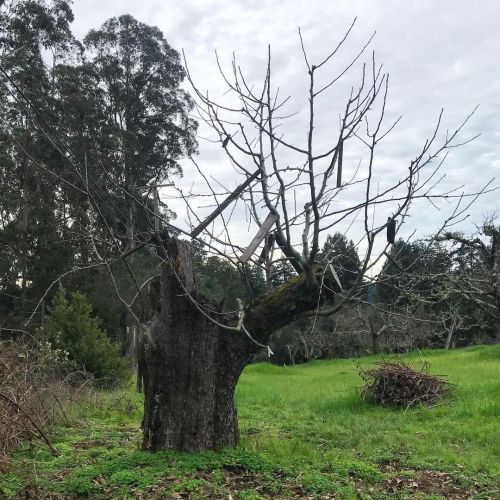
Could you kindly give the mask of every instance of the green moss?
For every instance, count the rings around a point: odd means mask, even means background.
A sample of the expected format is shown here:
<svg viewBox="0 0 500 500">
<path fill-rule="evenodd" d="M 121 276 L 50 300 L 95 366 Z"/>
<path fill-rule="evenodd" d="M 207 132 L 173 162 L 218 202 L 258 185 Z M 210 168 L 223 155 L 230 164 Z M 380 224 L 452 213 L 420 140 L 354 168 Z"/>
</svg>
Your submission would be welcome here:
<svg viewBox="0 0 500 500">
<path fill-rule="evenodd" d="M 205 481 L 198 479 L 187 479 L 183 481 L 182 481 L 176 485 L 173 489 L 178 492 L 193 492 L 197 490 L 206 483 L 205 482 Z"/>
<path fill-rule="evenodd" d="M 253 490 L 251 489 L 242 489 L 238 494 L 237 499 L 240 500 L 265 500 L 266 497 L 260 495 Z"/>
<path fill-rule="evenodd" d="M 383 480 L 384 476 L 378 468 L 365 462 L 352 459 L 333 459 L 327 468 L 338 477 L 345 477 L 347 476 L 364 481 L 368 483 L 375 483 Z"/>
<path fill-rule="evenodd" d="M 27 484 L 26 479 L 22 477 L 16 473 L 9 472 L 7 473 L 0 473 L 0 498 L 11 498 Z"/>
</svg>

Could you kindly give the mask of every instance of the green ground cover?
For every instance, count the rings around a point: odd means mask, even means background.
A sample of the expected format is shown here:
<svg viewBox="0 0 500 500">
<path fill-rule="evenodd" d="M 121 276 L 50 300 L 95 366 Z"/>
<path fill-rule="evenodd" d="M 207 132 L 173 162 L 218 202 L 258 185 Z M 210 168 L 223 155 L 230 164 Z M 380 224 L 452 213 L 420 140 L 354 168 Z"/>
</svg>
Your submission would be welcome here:
<svg viewBox="0 0 500 500">
<path fill-rule="evenodd" d="M 294 367 L 279 367 L 260 363 L 247 367 L 236 390 L 242 443 L 237 449 L 213 453 L 181 454 L 172 452 L 148 453 L 140 451 L 141 398 L 132 389 L 100 394 L 100 404 L 90 406 L 69 425 L 51 429 L 51 437 L 61 456 L 55 458 L 41 445 L 16 453 L 10 472 L 0 474 L 0 496 L 30 498 L 209 498 L 257 499 L 268 498 L 500 498 L 500 346 L 480 346 L 452 351 L 426 351 L 401 356 L 418 367 L 423 359 L 431 363 L 431 373 L 446 375 L 454 387 L 454 395 L 441 405 L 432 408 L 396 409 L 377 407 L 361 400 L 359 369 L 371 366 L 380 356 L 351 360 L 318 361 Z"/>
</svg>

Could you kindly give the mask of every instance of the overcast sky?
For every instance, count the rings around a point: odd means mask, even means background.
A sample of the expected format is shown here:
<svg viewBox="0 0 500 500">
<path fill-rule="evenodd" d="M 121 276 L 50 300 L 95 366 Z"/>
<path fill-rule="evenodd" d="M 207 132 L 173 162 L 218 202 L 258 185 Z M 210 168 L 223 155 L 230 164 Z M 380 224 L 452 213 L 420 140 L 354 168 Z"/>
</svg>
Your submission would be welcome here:
<svg viewBox="0 0 500 500">
<path fill-rule="evenodd" d="M 289 136 L 303 145 L 307 141 L 301 122 L 307 121 L 305 92 L 307 83 L 297 30 L 300 25 L 312 61 L 318 61 L 335 46 L 355 16 L 359 20 L 343 52 L 330 68 L 332 74 L 361 47 L 375 30 L 376 34 L 371 46 L 390 77 L 388 118 L 404 115 L 397 128 L 384 142 L 377 164 L 386 178 L 399 178 L 431 132 L 441 108 L 445 108 L 444 127 L 452 129 L 478 104 L 479 108 L 468 127 L 466 137 L 480 132 L 481 136 L 473 143 L 453 151 L 448 161 L 446 186 L 466 185 L 471 191 L 500 173 L 500 28 L 500 3 L 493 0 L 415 0 L 411 2 L 400 0 L 260 0 L 74 0 L 74 33 L 81 38 L 88 30 L 99 26 L 110 17 L 128 13 L 146 23 L 158 26 L 172 46 L 178 50 L 184 49 L 195 80 L 202 90 L 209 90 L 214 97 L 224 99 L 222 83 L 215 64 L 214 53 L 215 48 L 229 69 L 231 53 L 235 52 L 250 81 L 258 82 L 264 73 L 268 43 L 272 48 L 275 78 L 285 93 L 293 95 L 289 110 L 300 112 L 287 130 Z M 237 183 L 220 146 L 200 140 L 199 164 L 226 185 Z M 415 228 L 420 236 L 431 233 L 442 216 L 429 205 L 418 205 L 404 233 L 409 235 Z M 327 124 L 338 123 L 338 106 L 342 105 L 340 93 L 334 93 L 330 100 L 322 103 L 317 143 L 319 148 L 331 137 Z M 480 222 L 482 214 L 499 209 L 498 194 L 492 193 L 479 200 L 471 211 L 470 221 Z M 339 88 L 346 91 L 360 75 L 354 71 Z M 192 172 L 187 164 L 184 184 L 191 181 Z M 238 234 L 245 240 L 246 229 Z M 199 135 L 209 135 L 202 127 Z M 181 210 L 179 224 L 184 219 Z"/>
</svg>

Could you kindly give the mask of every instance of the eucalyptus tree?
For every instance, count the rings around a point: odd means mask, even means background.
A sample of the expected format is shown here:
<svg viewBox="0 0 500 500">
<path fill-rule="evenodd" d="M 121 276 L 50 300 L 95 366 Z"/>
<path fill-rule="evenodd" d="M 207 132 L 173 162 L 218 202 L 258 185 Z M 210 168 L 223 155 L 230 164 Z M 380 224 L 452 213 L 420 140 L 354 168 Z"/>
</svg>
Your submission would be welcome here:
<svg viewBox="0 0 500 500">
<path fill-rule="evenodd" d="M 107 20 L 99 29 L 90 30 L 84 39 L 85 59 L 80 69 L 82 76 L 92 82 L 89 99 L 94 106 L 95 116 L 91 119 L 89 129 L 86 161 L 93 173 L 94 184 L 88 189 L 95 194 L 93 206 L 95 226 L 100 227 L 100 238 L 95 239 L 94 244 L 115 238 L 123 252 L 131 252 L 140 241 L 135 241 L 144 233 L 156 227 L 154 219 L 159 216 L 160 207 L 155 207 L 152 198 L 157 186 L 169 181 L 170 177 L 181 174 L 179 160 L 196 151 L 195 133 L 197 124 L 189 115 L 193 104 L 188 94 L 181 87 L 185 75 L 178 52 L 170 46 L 159 29 L 140 22 L 128 14 Z M 127 261 L 122 259 L 108 269 L 114 287 L 120 296 L 122 334 L 125 345 L 132 345 L 136 326 L 126 307 L 137 292 L 138 282 L 152 272 L 151 261 L 145 251 L 131 254 Z M 167 217 L 171 214 L 165 206 L 163 212 Z M 144 304 L 139 317 L 144 320 Z"/>
<path fill-rule="evenodd" d="M 106 281 L 97 279 L 94 273 L 109 270 L 119 275 L 114 279 L 128 299 L 136 293 L 135 279 L 126 278 L 130 264 L 118 257 L 110 267 L 92 268 L 94 256 L 108 256 L 111 250 L 128 251 L 134 242 L 126 237 L 151 229 L 156 208 L 150 198 L 150 185 L 160 183 L 175 173 L 180 174 L 179 159 L 195 151 L 196 122 L 188 116 L 192 103 L 187 93 L 180 88 L 184 75 L 178 53 L 170 47 L 159 30 L 141 23 L 129 16 L 109 20 L 100 30 L 92 30 L 85 39 L 87 50 L 71 35 L 70 24 L 73 19 L 69 1 L 22 0 L 4 3 L 0 12 L 1 91 L 3 96 L 0 154 L 3 160 L 0 168 L 2 199 L 2 224 L 0 237 L 6 248 L 0 259 L 0 269 L 6 309 L 13 309 L 9 295 L 20 296 L 25 300 L 42 296 L 53 280 L 69 269 L 90 268 L 79 275 L 71 274 L 66 278 L 70 287 L 93 292 L 92 286 Z M 135 255 L 135 274 L 150 273 L 147 255 Z M 108 279 L 108 289 L 101 289 L 102 295 L 109 295 L 115 287 Z"/>
<path fill-rule="evenodd" d="M 128 14 L 107 20 L 100 29 L 90 31 L 84 39 L 87 62 L 94 69 L 98 85 L 103 91 L 107 129 L 103 130 L 113 146 L 112 153 L 102 165 L 108 180 L 108 189 L 119 201 L 119 213 L 124 212 L 125 216 L 115 229 L 126 238 L 126 249 L 133 248 L 136 231 L 138 202 L 153 184 L 160 184 L 171 176 L 181 173 L 179 160 L 194 152 L 196 147 L 195 135 L 196 123 L 189 115 L 193 104 L 188 94 L 181 86 L 185 73 L 178 53 L 168 43 L 159 29 L 140 22 Z M 149 220 L 154 217 L 149 211 Z M 111 214 L 116 218 L 117 212 Z"/>
<path fill-rule="evenodd" d="M 57 188 L 59 184 L 53 174 L 60 175 L 62 164 L 47 139 L 33 123 L 33 108 L 49 123 L 54 124 L 54 101 L 51 87 L 52 79 L 52 69 L 45 59 L 47 53 L 52 54 L 54 60 L 73 48 L 75 43 L 70 30 L 70 24 L 73 18 L 69 3 L 65 1 L 20 0 L 3 2 L 0 8 L 0 54 L 1 58 L 0 91 L 2 101 L 0 133 L 0 178 L 0 213 L 0 238 L 3 249 L 0 266 L 0 288 L 22 301 L 11 303 L 12 309 L 20 305 L 20 314 L 24 314 L 28 309 L 29 296 L 34 297 L 71 262 L 69 252 L 62 246 L 54 250 L 52 243 L 61 239 L 62 230 L 61 218 L 63 203 Z M 51 174 L 46 167 L 40 164 L 50 164 Z"/>
</svg>

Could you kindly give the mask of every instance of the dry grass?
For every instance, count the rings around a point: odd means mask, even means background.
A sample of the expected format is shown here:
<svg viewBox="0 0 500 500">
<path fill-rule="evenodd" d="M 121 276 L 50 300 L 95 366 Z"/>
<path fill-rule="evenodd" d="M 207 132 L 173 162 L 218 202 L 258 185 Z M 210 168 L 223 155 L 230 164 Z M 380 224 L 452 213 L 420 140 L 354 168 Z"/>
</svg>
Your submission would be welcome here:
<svg viewBox="0 0 500 500">
<path fill-rule="evenodd" d="M 0 342 L 0 471 L 9 469 L 9 455 L 22 444 L 32 445 L 34 440 L 43 442 L 54 456 L 58 454 L 44 429 L 49 424 L 63 421 L 68 423 L 68 416 L 65 410 L 68 400 L 75 400 L 92 390 L 89 378 L 85 374 L 68 371 L 61 353 L 51 349 L 49 345 L 43 345 L 33 342 L 26 344 L 10 342 Z"/>
</svg>

